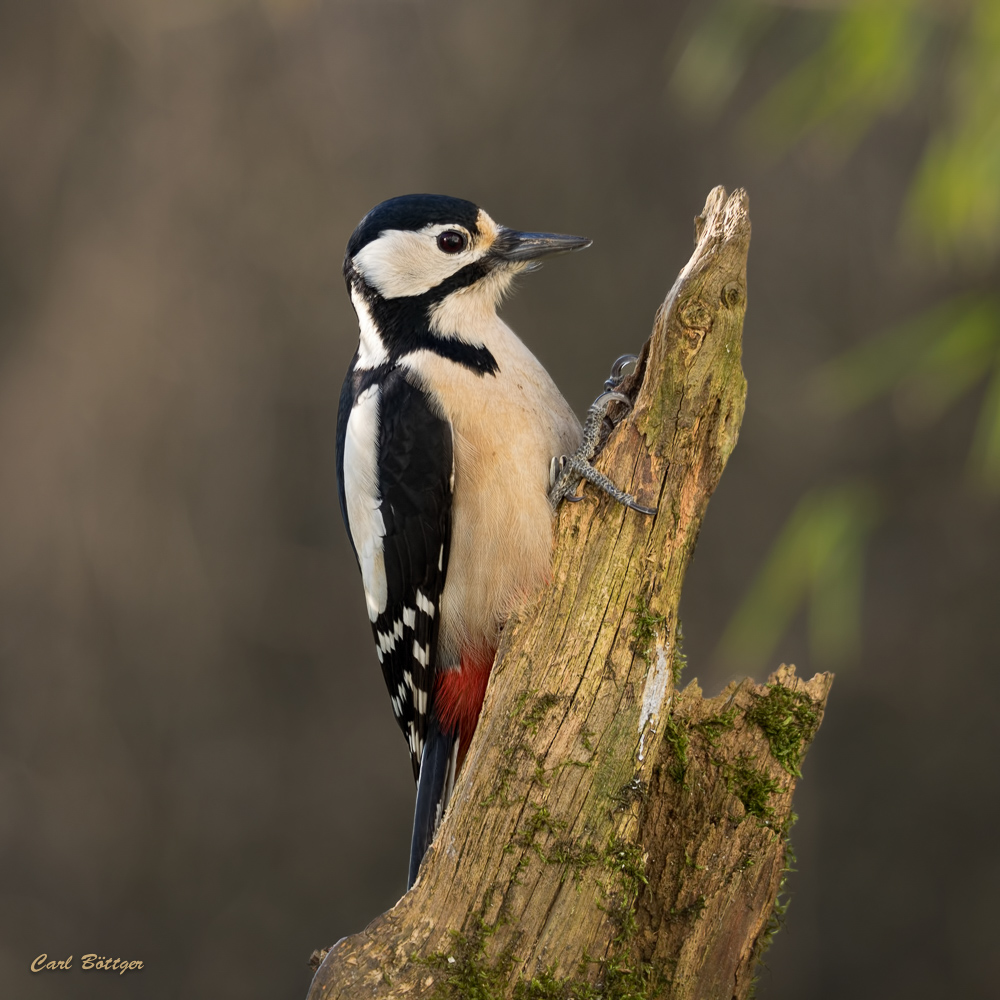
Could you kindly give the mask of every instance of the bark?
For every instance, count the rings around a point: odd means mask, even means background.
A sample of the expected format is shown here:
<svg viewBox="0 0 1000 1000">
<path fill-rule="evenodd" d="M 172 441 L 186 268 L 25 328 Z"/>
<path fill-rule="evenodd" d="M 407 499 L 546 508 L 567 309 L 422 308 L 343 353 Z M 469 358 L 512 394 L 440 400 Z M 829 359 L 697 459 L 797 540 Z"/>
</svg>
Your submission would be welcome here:
<svg viewBox="0 0 1000 1000">
<path fill-rule="evenodd" d="M 677 613 L 683 579 L 707 504 L 737 439 L 746 393 L 740 354 L 750 231 L 746 194 L 712 190 L 696 223 L 696 247 L 656 315 L 653 333 L 626 388 L 636 404 L 607 440 L 597 466 L 642 503 L 659 507 L 654 517 L 624 509 L 587 486 L 583 502 L 563 505 L 558 519 L 552 587 L 506 628 L 475 738 L 446 817 L 423 866 L 418 884 L 393 909 L 325 954 L 309 993 L 310 1000 L 363 997 L 560 998 L 745 997 L 757 957 L 774 926 L 776 902 L 785 867 L 792 792 L 804 751 L 818 727 L 832 678 L 820 674 L 806 685 L 784 666 L 762 687 L 746 681 L 706 700 L 695 682 L 678 691 L 682 660 Z"/>
</svg>

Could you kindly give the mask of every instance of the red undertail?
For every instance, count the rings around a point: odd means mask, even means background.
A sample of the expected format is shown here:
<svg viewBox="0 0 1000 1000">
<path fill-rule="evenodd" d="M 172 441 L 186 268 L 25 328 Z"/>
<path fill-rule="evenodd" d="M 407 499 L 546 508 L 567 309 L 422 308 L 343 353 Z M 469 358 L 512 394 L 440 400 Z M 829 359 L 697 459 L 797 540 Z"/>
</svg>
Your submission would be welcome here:
<svg viewBox="0 0 1000 1000">
<path fill-rule="evenodd" d="M 459 736 L 459 746 L 457 764 L 460 769 L 470 745 L 477 725 L 496 651 L 495 649 L 467 649 L 462 652 L 459 669 L 441 671 L 437 678 L 435 692 L 435 712 L 443 730 L 453 732 L 457 729 Z"/>
</svg>

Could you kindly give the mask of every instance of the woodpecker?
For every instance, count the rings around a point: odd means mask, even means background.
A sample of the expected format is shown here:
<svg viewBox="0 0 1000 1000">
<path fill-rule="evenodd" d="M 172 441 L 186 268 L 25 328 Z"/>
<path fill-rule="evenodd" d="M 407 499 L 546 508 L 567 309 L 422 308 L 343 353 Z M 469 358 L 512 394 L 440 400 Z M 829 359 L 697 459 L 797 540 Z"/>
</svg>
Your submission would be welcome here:
<svg viewBox="0 0 1000 1000">
<path fill-rule="evenodd" d="M 629 400 L 614 390 L 622 368 L 619 363 L 584 428 L 542 365 L 497 314 L 497 307 L 517 273 L 535 269 L 542 257 L 585 248 L 592 242 L 584 237 L 517 231 L 501 226 L 476 204 L 457 198 L 425 194 L 397 197 L 379 204 L 363 218 L 348 242 L 343 271 L 360 327 L 359 343 L 343 385 L 338 413 L 337 454 L 340 506 L 362 576 L 366 606 L 394 715 L 407 741 L 417 791 L 407 888 L 414 884 L 422 858 L 440 822 L 477 725 L 503 621 L 550 580 L 553 508 L 584 477 L 635 509 L 652 514 L 589 467 L 602 419 L 611 399 Z"/>
</svg>

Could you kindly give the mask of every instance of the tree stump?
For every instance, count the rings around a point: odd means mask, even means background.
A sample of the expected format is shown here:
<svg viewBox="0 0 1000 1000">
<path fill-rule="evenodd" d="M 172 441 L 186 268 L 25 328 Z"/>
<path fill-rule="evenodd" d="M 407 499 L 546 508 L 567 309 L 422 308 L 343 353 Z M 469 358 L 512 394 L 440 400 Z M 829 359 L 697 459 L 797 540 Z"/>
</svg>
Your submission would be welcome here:
<svg viewBox="0 0 1000 1000">
<path fill-rule="evenodd" d="M 612 431 L 598 460 L 599 469 L 658 513 L 651 517 L 623 508 L 588 487 L 583 502 L 563 505 L 558 518 L 552 586 L 505 628 L 481 719 L 447 815 L 423 864 L 418 884 L 391 910 L 323 954 L 308 999 L 407 997 L 519 1000 L 746 997 L 757 958 L 773 929 L 787 855 L 792 793 L 805 749 L 819 726 L 832 677 L 819 674 L 806 684 L 784 666 L 761 687 L 748 680 L 706 700 L 695 682 L 678 690 L 683 659 L 677 614 L 684 576 L 708 501 L 737 439 L 747 392 L 740 359 L 750 227 L 746 193 L 716 187 L 695 223 L 695 251 L 661 306 L 634 373 L 624 387 L 635 407 Z"/>
</svg>

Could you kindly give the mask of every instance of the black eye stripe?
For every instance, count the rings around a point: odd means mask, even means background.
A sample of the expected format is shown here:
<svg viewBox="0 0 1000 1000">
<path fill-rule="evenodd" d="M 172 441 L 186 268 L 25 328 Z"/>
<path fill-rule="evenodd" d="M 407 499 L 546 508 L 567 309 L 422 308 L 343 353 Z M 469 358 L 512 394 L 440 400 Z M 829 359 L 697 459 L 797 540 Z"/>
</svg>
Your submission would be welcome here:
<svg viewBox="0 0 1000 1000">
<path fill-rule="evenodd" d="M 445 253 L 452 254 L 460 252 L 466 248 L 468 241 L 464 234 L 456 230 L 445 230 L 437 236 L 437 245 L 440 250 Z"/>
</svg>

